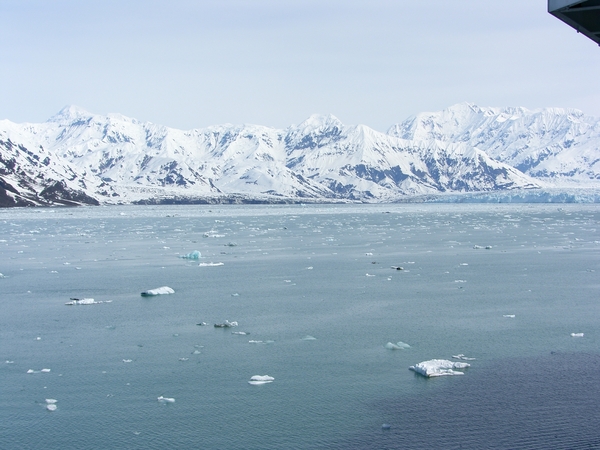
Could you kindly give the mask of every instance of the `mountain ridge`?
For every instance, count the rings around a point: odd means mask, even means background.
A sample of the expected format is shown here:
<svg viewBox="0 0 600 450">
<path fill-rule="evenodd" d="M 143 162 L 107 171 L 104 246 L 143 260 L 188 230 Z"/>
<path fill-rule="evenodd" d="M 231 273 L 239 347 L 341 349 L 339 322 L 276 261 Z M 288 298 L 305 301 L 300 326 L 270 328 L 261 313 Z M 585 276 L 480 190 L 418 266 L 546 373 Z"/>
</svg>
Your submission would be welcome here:
<svg viewBox="0 0 600 450">
<path fill-rule="evenodd" d="M 67 106 L 45 122 L 16 124 L 7 120 L 0 121 L 0 206 L 186 202 L 282 202 L 299 201 L 327 202 L 336 201 L 385 202 L 400 201 L 411 195 L 529 189 L 565 185 L 600 186 L 600 120 L 584 115 L 581 111 L 555 108 L 531 111 L 524 108 L 484 108 L 463 102 L 436 113 L 419 113 L 382 133 L 363 125 L 345 125 L 333 115 L 312 115 L 300 124 L 278 129 L 257 125 L 217 125 L 199 129 L 181 130 L 134 119 L 119 114 L 97 115 L 75 106 Z"/>
</svg>

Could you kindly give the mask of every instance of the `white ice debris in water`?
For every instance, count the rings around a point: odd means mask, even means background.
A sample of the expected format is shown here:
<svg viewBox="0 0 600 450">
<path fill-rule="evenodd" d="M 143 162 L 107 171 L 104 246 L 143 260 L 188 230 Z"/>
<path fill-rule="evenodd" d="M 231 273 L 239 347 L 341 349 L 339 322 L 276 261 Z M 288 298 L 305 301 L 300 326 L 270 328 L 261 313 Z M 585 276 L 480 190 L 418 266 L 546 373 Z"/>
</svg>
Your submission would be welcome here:
<svg viewBox="0 0 600 450">
<path fill-rule="evenodd" d="M 249 384 L 254 385 L 260 385 L 270 383 L 274 381 L 274 377 L 272 377 L 268 375 L 256 375 L 251 377 L 250 381 L 248 381 Z"/>
<path fill-rule="evenodd" d="M 457 375 L 461 375 L 465 374 L 455 369 L 464 369 L 470 367 L 469 363 L 454 362 L 447 360 L 432 359 L 434 360 L 425 361 L 409 367 L 409 369 L 414 371 L 417 373 L 426 377 L 452 376 Z"/>
<path fill-rule="evenodd" d="M 571 336 L 574 337 L 583 337 L 584 335 L 584 333 L 571 333 Z"/>
<path fill-rule="evenodd" d="M 45 399 L 46 403 L 49 404 L 53 404 L 57 403 L 57 400 L 55 399 Z"/>
<path fill-rule="evenodd" d="M 141 296 L 153 296 L 169 294 L 173 294 L 175 291 L 171 288 L 167 286 L 163 286 L 161 287 L 144 291 L 141 294 Z"/>
<path fill-rule="evenodd" d="M 14 361 L 10 360 L 6 360 L 5 363 L 8 364 L 14 364 Z"/>
<path fill-rule="evenodd" d="M 236 327 L 238 326 L 238 322 L 236 321 L 228 322 L 230 321 L 226 320 L 222 323 L 218 324 L 214 324 L 214 327 L 217 328 L 225 328 Z"/>
<path fill-rule="evenodd" d="M 247 335 L 251 333 L 246 332 L 238 331 L 232 332 L 233 335 Z"/>
<path fill-rule="evenodd" d="M 311 341 L 316 340 L 318 339 L 310 335 L 306 335 L 306 336 L 301 339 L 305 341 Z"/>
<path fill-rule="evenodd" d="M 1 272 L 0 274 L 0 278 L 5 278 L 5 277 Z"/>
<path fill-rule="evenodd" d="M 506 314 L 502 316 L 505 318 L 514 318 L 517 316 L 514 314 Z"/>
<path fill-rule="evenodd" d="M 123 359 L 122 361 L 125 363 L 130 363 L 134 360 L 130 359 Z"/>
<path fill-rule="evenodd" d="M 40 372 L 45 373 L 47 373 L 51 372 L 51 369 L 46 368 L 42 368 Z"/>
<path fill-rule="evenodd" d="M 484 247 L 478 245 L 474 245 L 473 248 L 476 249 L 481 249 L 483 248 L 488 249 L 492 249 L 492 246 L 489 245 Z"/>
<path fill-rule="evenodd" d="M 57 405 L 53 403 L 51 403 L 46 405 L 46 409 L 49 411 L 55 411 L 57 409 Z"/>
<path fill-rule="evenodd" d="M 405 343 L 401 341 L 400 341 L 396 343 L 389 342 L 383 346 L 387 349 L 394 350 L 402 350 L 410 348 L 410 345 Z"/>
<path fill-rule="evenodd" d="M 185 255 L 181 255 L 180 258 L 186 259 L 197 260 L 201 258 L 201 252 L 197 250 L 195 250 Z"/>
<path fill-rule="evenodd" d="M 71 298 L 70 301 L 65 303 L 65 305 L 88 305 L 104 303 L 103 301 L 96 301 L 92 298 Z"/>
<path fill-rule="evenodd" d="M 174 403 L 175 401 L 175 399 L 173 398 L 171 398 L 160 396 L 156 399 L 160 402 L 163 403 Z"/>
<path fill-rule="evenodd" d="M 455 283 L 465 283 L 468 281 L 464 280 L 454 280 Z"/>
<path fill-rule="evenodd" d="M 200 263 L 199 266 L 202 267 L 212 267 L 223 266 L 224 264 L 223 262 L 219 262 L 215 263 L 212 262 L 208 263 Z"/>
<path fill-rule="evenodd" d="M 476 359 L 477 358 L 469 357 L 468 357 L 463 354 L 459 354 L 457 355 L 453 355 L 452 358 L 462 360 L 471 361 Z"/>
</svg>

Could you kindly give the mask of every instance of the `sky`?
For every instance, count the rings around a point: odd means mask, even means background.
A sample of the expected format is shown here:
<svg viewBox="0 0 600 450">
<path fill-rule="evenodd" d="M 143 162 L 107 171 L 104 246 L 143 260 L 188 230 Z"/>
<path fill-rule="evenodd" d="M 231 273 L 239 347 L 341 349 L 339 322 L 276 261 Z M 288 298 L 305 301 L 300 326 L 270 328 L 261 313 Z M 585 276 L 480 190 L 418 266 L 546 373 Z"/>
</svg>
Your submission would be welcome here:
<svg viewBox="0 0 600 450">
<path fill-rule="evenodd" d="M 300 123 L 312 114 L 333 114 L 346 124 L 363 124 L 382 132 L 418 112 L 437 111 L 463 101 L 483 106 L 560 107 L 577 108 L 589 115 L 600 117 L 600 47 L 547 13 L 547 0 L 93 0 L 0 0 L 0 117 L 17 123 L 45 121 L 69 104 L 96 114 L 118 113 L 141 120 L 185 130 L 219 124 L 256 124 L 280 128 Z"/>
</svg>

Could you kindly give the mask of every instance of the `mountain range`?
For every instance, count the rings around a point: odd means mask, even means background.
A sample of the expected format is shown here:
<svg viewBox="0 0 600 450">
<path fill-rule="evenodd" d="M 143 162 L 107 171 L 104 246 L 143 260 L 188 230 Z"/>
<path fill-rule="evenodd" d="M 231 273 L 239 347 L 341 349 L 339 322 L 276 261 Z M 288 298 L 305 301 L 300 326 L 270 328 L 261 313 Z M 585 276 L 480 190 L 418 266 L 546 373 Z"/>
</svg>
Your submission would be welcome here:
<svg viewBox="0 0 600 450">
<path fill-rule="evenodd" d="M 0 207 L 14 206 L 155 203 L 341 202 L 392 202 L 423 195 L 568 187 L 600 188 L 600 120 L 573 109 L 550 108 L 530 111 L 524 108 L 486 108 L 463 102 L 436 113 L 421 113 L 391 127 L 386 134 L 362 125 L 347 126 L 331 115 L 313 115 L 303 122 L 282 130 L 258 125 L 221 125 L 185 131 L 136 120 L 118 114 L 96 115 L 73 106 L 67 107 L 44 123 L 14 123 L 7 120 L 0 121 Z"/>
</svg>

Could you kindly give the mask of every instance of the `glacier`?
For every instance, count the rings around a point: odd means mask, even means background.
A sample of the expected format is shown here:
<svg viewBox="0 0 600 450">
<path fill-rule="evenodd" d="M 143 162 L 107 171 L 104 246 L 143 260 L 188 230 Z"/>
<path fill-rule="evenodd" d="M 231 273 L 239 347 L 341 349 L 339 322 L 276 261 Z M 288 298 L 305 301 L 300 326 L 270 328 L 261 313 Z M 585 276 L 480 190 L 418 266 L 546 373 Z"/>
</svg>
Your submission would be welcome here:
<svg viewBox="0 0 600 450">
<path fill-rule="evenodd" d="M 441 201 L 446 202 L 518 201 L 597 202 L 600 198 L 600 120 L 573 109 L 549 108 L 531 111 L 524 108 L 484 108 L 467 102 L 433 113 L 422 113 L 393 126 L 385 134 L 363 125 L 345 125 L 333 115 L 313 115 L 300 124 L 281 129 L 249 124 L 237 125 L 226 124 L 191 130 L 179 130 L 115 114 L 97 115 L 74 106 L 68 106 L 44 123 L 16 123 L 0 119 L 0 207 L 54 205 L 165 204 L 355 202 Z"/>
</svg>

